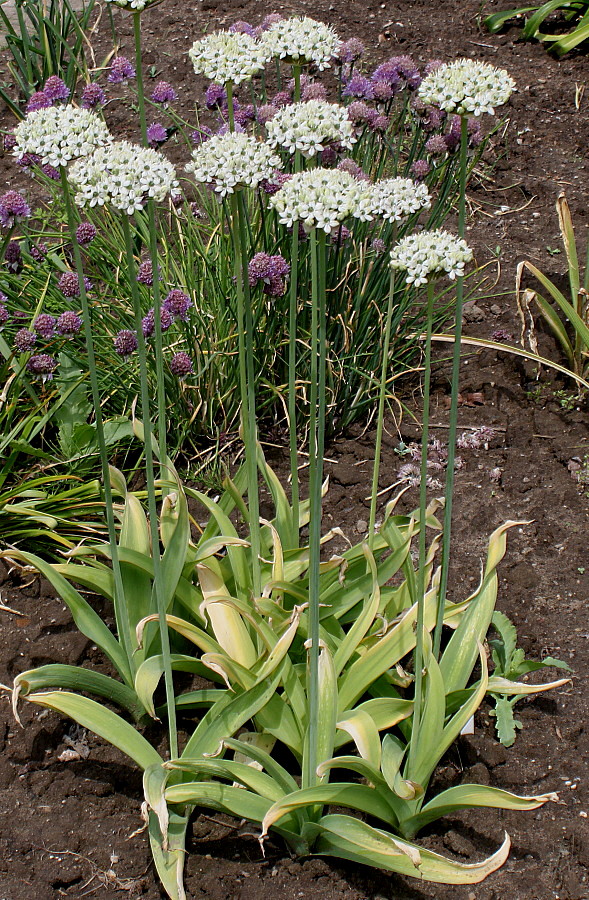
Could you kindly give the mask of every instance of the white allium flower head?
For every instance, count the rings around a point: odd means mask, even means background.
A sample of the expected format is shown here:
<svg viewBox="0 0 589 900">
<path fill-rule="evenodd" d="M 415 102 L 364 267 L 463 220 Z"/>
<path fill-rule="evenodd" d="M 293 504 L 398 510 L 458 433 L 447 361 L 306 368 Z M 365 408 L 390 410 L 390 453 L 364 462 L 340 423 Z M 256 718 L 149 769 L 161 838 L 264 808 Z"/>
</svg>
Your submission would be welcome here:
<svg viewBox="0 0 589 900">
<path fill-rule="evenodd" d="M 317 168 L 303 172 L 295 173 L 268 202 L 277 210 L 280 222 L 288 226 L 300 221 L 307 231 L 316 228 L 322 229 L 328 234 L 336 230 L 345 219 L 352 217 L 367 220 L 371 218 L 370 211 L 366 208 L 367 188 L 366 183 L 359 181 L 347 172 L 329 169 Z"/>
<path fill-rule="evenodd" d="M 128 8 L 137 12 L 141 12 L 149 5 L 152 0 L 106 0 L 107 3 L 113 3 L 120 7 L 124 8 Z"/>
<path fill-rule="evenodd" d="M 55 106 L 31 112 L 15 129 L 14 134 L 16 141 L 13 153 L 19 159 L 26 154 L 36 154 L 40 156 L 43 164 L 49 164 L 55 167 L 65 165 L 72 160 L 89 155 L 99 146 L 109 143 L 112 138 L 105 123 L 93 111 L 69 106 Z"/>
<path fill-rule="evenodd" d="M 68 178 L 76 190 L 75 201 L 80 207 L 109 205 L 130 215 L 135 211 L 143 209 L 150 198 L 160 202 L 169 194 L 178 195 L 180 191 L 173 166 L 163 155 L 152 149 L 142 147 L 126 141 L 121 141 L 97 149 L 92 156 L 76 161 L 68 172 Z"/>
<path fill-rule="evenodd" d="M 210 184 L 222 198 L 243 187 L 256 188 L 262 180 L 272 178 L 276 169 L 281 167 L 281 162 L 271 146 L 244 133 L 230 132 L 226 134 L 214 136 L 192 151 L 192 162 L 186 166 L 186 170 L 193 173 L 198 183 Z"/>
<path fill-rule="evenodd" d="M 444 230 L 434 230 L 409 235 L 401 239 L 391 252 L 391 267 L 406 271 L 406 282 L 418 286 L 426 283 L 431 275 L 445 274 L 452 280 L 463 275 L 465 264 L 473 259 L 473 253 L 464 240 Z"/>
<path fill-rule="evenodd" d="M 282 147 L 293 153 L 298 149 L 305 157 L 312 157 L 334 141 L 347 148 L 351 148 L 356 139 L 354 135 L 353 124 L 349 119 L 346 108 L 338 104 L 317 100 L 306 101 L 281 108 L 266 124 L 268 143 Z"/>
<path fill-rule="evenodd" d="M 289 62 L 301 65 L 312 63 L 321 71 L 329 67 L 331 58 L 337 53 L 341 42 L 333 28 L 321 22 L 316 21 L 308 17 L 293 17 L 277 22 L 262 34 L 260 41 L 267 49 L 269 56 L 284 59 Z"/>
<path fill-rule="evenodd" d="M 261 72 L 270 56 L 266 48 L 248 34 L 223 31 L 218 31 L 196 41 L 188 52 L 196 74 L 201 74 L 212 81 L 222 84 L 230 82 L 236 85 L 249 80 L 256 74 Z"/>
<path fill-rule="evenodd" d="M 431 198 L 426 186 L 421 183 L 417 183 L 408 178 L 396 177 L 379 181 L 369 187 L 369 192 L 372 212 L 374 216 L 378 216 L 389 222 L 397 222 L 410 215 L 422 209 L 428 209 L 431 205 Z"/>
<path fill-rule="evenodd" d="M 489 64 L 467 59 L 460 59 L 447 64 L 442 65 L 424 78 L 419 87 L 418 94 L 424 103 L 438 107 L 449 113 L 478 116 L 484 113 L 494 114 L 494 108 L 506 103 L 515 88 L 515 82 L 505 70 L 497 68 Z"/>
</svg>

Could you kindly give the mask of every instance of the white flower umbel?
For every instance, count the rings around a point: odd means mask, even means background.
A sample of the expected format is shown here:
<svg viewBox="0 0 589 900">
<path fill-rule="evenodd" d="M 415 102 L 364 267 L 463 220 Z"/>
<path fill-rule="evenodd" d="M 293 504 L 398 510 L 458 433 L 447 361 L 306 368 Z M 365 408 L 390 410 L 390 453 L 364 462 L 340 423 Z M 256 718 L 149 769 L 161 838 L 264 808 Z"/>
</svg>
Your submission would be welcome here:
<svg viewBox="0 0 589 900">
<path fill-rule="evenodd" d="M 26 154 L 35 154 L 41 157 L 42 163 L 56 167 L 65 165 L 72 160 L 89 155 L 99 146 L 108 144 L 112 138 L 104 122 L 94 113 L 89 110 L 67 106 L 58 106 L 41 109 L 30 113 L 15 129 L 14 134 L 16 141 L 13 154 L 20 159 Z"/>
<path fill-rule="evenodd" d="M 75 201 L 80 207 L 109 205 L 130 215 L 134 212 L 142 209 L 150 198 L 160 202 L 170 193 L 176 196 L 180 191 L 173 165 L 157 151 L 139 146 L 122 140 L 107 147 L 98 148 L 92 156 L 75 162 L 68 173 L 68 179 L 76 190 Z"/>
<path fill-rule="evenodd" d="M 293 153 L 298 150 L 306 157 L 312 157 L 333 142 L 337 142 L 350 149 L 355 141 L 352 124 L 348 117 L 346 108 L 337 104 L 316 100 L 311 100 L 306 102 L 298 103 L 280 109 L 266 125 L 267 135 L 269 143 L 286 149 Z"/>
<path fill-rule="evenodd" d="M 346 218 L 353 217 L 365 220 L 372 218 L 364 205 L 367 195 L 366 184 L 357 180 L 349 173 L 337 170 L 319 168 L 299 173 L 295 173 L 268 202 L 277 210 L 280 222 L 291 227 L 299 220 L 307 231 L 317 227 L 329 234 L 337 229 Z"/>
<path fill-rule="evenodd" d="M 122 8 L 127 8 L 137 12 L 141 12 L 149 5 L 152 0 L 106 0 L 107 3 L 113 3 L 118 6 Z"/>
<path fill-rule="evenodd" d="M 304 65 L 312 63 L 321 71 L 329 67 L 331 58 L 336 54 L 341 42 L 333 28 L 321 22 L 316 21 L 308 17 L 294 17 L 277 22 L 261 35 L 260 42 L 267 50 L 269 56 L 284 59 L 292 64 Z"/>
<path fill-rule="evenodd" d="M 222 198 L 243 187 L 256 188 L 264 178 L 270 180 L 281 163 L 271 146 L 243 133 L 230 132 L 224 135 L 214 136 L 192 152 L 192 162 L 185 167 L 187 171 L 193 173 L 196 180 L 201 183 L 210 184 Z"/>
<path fill-rule="evenodd" d="M 438 107 L 449 113 L 479 116 L 484 113 L 494 114 L 494 108 L 506 103 L 515 87 L 515 82 L 505 70 L 497 68 L 489 64 L 466 59 L 460 59 L 451 63 L 442 65 L 424 78 L 418 90 L 418 95 L 425 104 Z"/>
<path fill-rule="evenodd" d="M 425 185 L 404 177 L 397 177 L 378 181 L 369 188 L 372 215 L 380 217 L 389 222 L 397 222 L 420 210 L 429 208 L 431 204 L 431 198 Z"/>
<path fill-rule="evenodd" d="M 201 74 L 212 81 L 222 84 L 229 82 L 235 85 L 248 80 L 261 71 L 270 57 L 267 49 L 248 34 L 219 31 L 196 41 L 188 52 L 196 74 Z"/>
<path fill-rule="evenodd" d="M 391 252 L 391 268 L 406 270 L 406 282 L 418 286 L 427 282 L 430 276 L 444 273 L 452 280 L 463 275 L 465 265 L 473 259 L 473 253 L 464 240 L 442 230 L 435 230 L 409 235 L 400 240 Z"/>
</svg>

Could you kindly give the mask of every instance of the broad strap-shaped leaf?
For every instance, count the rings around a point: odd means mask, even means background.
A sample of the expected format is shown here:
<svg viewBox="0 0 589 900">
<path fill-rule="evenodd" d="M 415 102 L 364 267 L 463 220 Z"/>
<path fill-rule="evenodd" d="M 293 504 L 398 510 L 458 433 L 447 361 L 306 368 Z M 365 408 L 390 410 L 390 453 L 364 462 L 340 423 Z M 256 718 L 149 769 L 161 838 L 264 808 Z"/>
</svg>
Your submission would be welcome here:
<svg viewBox="0 0 589 900">
<path fill-rule="evenodd" d="M 373 827 L 358 819 L 343 815 L 325 815 L 317 825 L 307 825 L 309 833 L 316 832 L 314 853 L 341 858 L 433 882 L 445 884 L 478 884 L 504 863 L 509 855 L 510 841 L 507 835 L 502 845 L 496 853 L 479 863 L 467 864 L 456 862 L 431 851 L 417 846 Z"/>
<path fill-rule="evenodd" d="M 148 826 L 151 849 L 158 876 L 170 900 L 186 900 L 186 895 L 183 883 L 184 862 L 186 854 L 185 845 L 189 816 L 170 811 L 167 832 L 166 846 L 164 850 L 164 841 L 156 814 L 151 809 L 149 813 Z"/>
<path fill-rule="evenodd" d="M 195 776 L 198 781 L 204 776 L 238 782 L 249 790 L 274 803 L 282 798 L 286 794 L 272 777 L 255 767 L 233 760 L 210 758 L 183 758 L 165 763 L 166 769 L 181 771 Z"/>
<path fill-rule="evenodd" d="M 91 699 L 66 691 L 33 693 L 27 697 L 30 701 L 51 709 L 70 717 L 83 727 L 91 731 L 116 747 L 132 759 L 143 769 L 147 769 L 150 765 L 161 764 L 163 760 L 149 742 L 131 725 L 112 711 Z"/>
<path fill-rule="evenodd" d="M 538 3 L 534 6 L 525 6 L 511 9 L 490 15 L 484 20 L 484 24 L 488 31 L 492 33 L 496 33 L 501 30 L 509 20 L 524 13 L 536 10 L 538 7 Z"/>
<path fill-rule="evenodd" d="M 139 667 L 135 676 L 135 690 L 144 708 L 152 718 L 156 718 L 153 696 L 164 672 L 164 662 L 161 654 L 148 657 Z M 189 656 L 180 654 L 171 654 L 171 670 L 188 672 L 210 678 L 210 674 L 201 661 Z"/>
<path fill-rule="evenodd" d="M 381 763 L 381 746 L 379 730 L 369 713 L 364 710 L 356 708 L 357 709 L 349 711 L 337 720 L 337 728 L 347 733 L 353 740 L 362 758 L 370 762 L 377 770 Z"/>
<path fill-rule="evenodd" d="M 537 684 L 512 681 L 498 676 L 492 676 L 489 680 L 487 690 L 489 693 L 510 696 L 523 696 L 541 692 L 558 688 L 570 682 L 571 679 L 565 678 L 550 682 Z"/>
<path fill-rule="evenodd" d="M 407 780 L 421 785 L 425 788 L 430 775 L 444 751 L 440 749 L 444 726 L 445 702 L 444 682 L 438 663 L 431 650 L 431 642 L 426 634 L 423 661 L 424 670 L 423 681 L 423 706 L 417 732 L 413 729 L 408 750 L 407 762 L 404 775 Z"/>
<path fill-rule="evenodd" d="M 423 794 L 423 788 L 416 783 L 403 778 L 400 770 L 407 749 L 400 740 L 391 734 L 387 734 L 384 738 L 382 744 L 381 769 L 387 784 L 391 791 L 402 800 L 412 800 Z"/>
<path fill-rule="evenodd" d="M 380 591 L 376 563 L 373 555 L 368 546 L 363 545 L 364 554 L 372 579 L 372 590 L 369 596 L 364 601 L 360 614 L 340 644 L 334 656 L 334 664 L 336 675 L 340 674 L 346 664 L 356 651 L 358 646 L 368 631 L 372 626 L 380 605 Z"/>
<path fill-rule="evenodd" d="M 273 779 L 281 788 L 284 794 L 296 791 L 299 787 L 292 775 L 266 751 L 256 743 L 246 743 L 242 740 L 238 739 L 229 738 L 224 741 L 224 745 L 235 752 L 236 759 L 239 753 L 246 756 L 258 763 Z"/>
<path fill-rule="evenodd" d="M 231 595 L 221 576 L 210 566 L 198 564 L 196 568 L 204 599 L 206 612 L 209 617 L 214 635 L 218 642 L 226 653 L 233 659 L 248 669 L 253 667 L 257 658 L 257 653 L 248 629 L 241 616 L 231 604 L 226 601 L 231 601 Z"/>
<path fill-rule="evenodd" d="M 197 646 L 204 652 L 223 652 L 221 647 L 206 631 L 191 623 L 176 616 L 167 614 L 166 619 L 168 626 L 176 631 Z M 137 624 L 137 641 L 141 644 L 145 625 L 152 621 L 158 621 L 158 614 L 151 614 Z"/>
<path fill-rule="evenodd" d="M 224 511 L 222 501 L 216 502 L 201 492 L 185 487 L 186 494 L 201 502 L 212 516 L 196 548 L 199 549 L 202 543 L 219 534 L 230 537 L 239 538 L 233 524 Z M 248 560 L 244 553 L 244 548 L 238 545 L 227 544 L 227 555 L 235 583 L 235 595 L 242 599 L 248 600 L 251 592 L 251 575 Z M 212 527 L 215 522 L 218 528 Z"/>
</svg>

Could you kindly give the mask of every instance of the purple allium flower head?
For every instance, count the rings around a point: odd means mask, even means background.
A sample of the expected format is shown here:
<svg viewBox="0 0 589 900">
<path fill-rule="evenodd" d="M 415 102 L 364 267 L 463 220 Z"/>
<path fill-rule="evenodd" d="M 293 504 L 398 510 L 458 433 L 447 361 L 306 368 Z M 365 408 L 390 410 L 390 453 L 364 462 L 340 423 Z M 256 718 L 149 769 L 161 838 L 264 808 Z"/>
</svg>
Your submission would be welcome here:
<svg viewBox="0 0 589 900">
<path fill-rule="evenodd" d="M 365 46 L 362 41 L 357 38 L 352 38 L 341 43 L 335 57 L 343 63 L 349 64 L 354 62 L 362 56 L 365 51 Z"/>
<path fill-rule="evenodd" d="M 380 115 L 375 117 L 370 124 L 370 127 L 375 131 L 385 132 L 388 128 L 390 124 L 390 118 L 384 115 Z"/>
<path fill-rule="evenodd" d="M 33 329 L 39 336 L 47 340 L 51 339 L 54 336 L 56 327 L 56 319 L 52 316 L 46 313 L 42 313 L 36 317 L 33 322 Z"/>
<path fill-rule="evenodd" d="M 51 75 L 46 81 L 43 88 L 43 92 L 52 102 L 59 101 L 67 101 L 70 96 L 70 90 L 62 79 L 55 75 Z"/>
<path fill-rule="evenodd" d="M 377 80 L 372 82 L 372 98 L 378 102 L 385 103 L 393 97 L 395 93 L 394 86 L 389 82 L 385 80 Z"/>
<path fill-rule="evenodd" d="M 42 262 L 46 257 L 49 251 L 49 249 L 44 242 L 39 242 L 38 244 L 31 246 L 30 253 L 31 257 L 37 262 Z"/>
<path fill-rule="evenodd" d="M 149 146 L 153 148 L 158 146 L 168 139 L 168 133 L 165 127 L 158 123 L 152 123 L 147 127 L 146 134 Z"/>
<path fill-rule="evenodd" d="M 95 239 L 97 232 L 96 226 L 89 222 L 81 222 L 76 229 L 76 241 L 82 246 L 87 246 Z"/>
<path fill-rule="evenodd" d="M 11 271 L 16 272 L 20 270 L 22 263 L 22 255 L 20 246 L 17 241 L 10 241 L 5 248 L 4 257 L 4 261 L 6 265 Z"/>
<path fill-rule="evenodd" d="M 0 225 L 7 228 L 11 228 L 15 223 L 24 219 L 30 216 L 31 210 L 29 206 L 22 195 L 14 190 L 10 190 L 0 197 Z"/>
<path fill-rule="evenodd" d="M 152 307 L 142 321 L 142 332 L 145 338 L 151 337 L 155 330 L 155 312 Z M 168 330 L 174 322 L 173 317 L 170 312 L 163 305 L 160 310 L 160 319 L 161 331 L 164 332 Z"/>
<path fill-rule="evenodd" d="M 26 328 L 21 328 L 15 333 L 13 344 L 15 350 L 21 353 L 30 351 L 34 346 L 37 339 L 36 334 Z"/>
<path fill-rule="evenodd" d="M 367 77 L 360 75 L 354 75 L 347 83 L 342 91 L 342 95 L 348 97 L 354 97 L 360 99 L 372 99 L 372 83 Z"/>
<path fill-rule="evenodd" d="M 321 165 L 326 167 L 334 165 L 337 161 L 337 154 L 336 149 L 332 146 L 327 146 L 320 154 Z"/>
<path fill-rule="evenodd" d="M 426 65 L 424 69 L 424 73 L 426 76 L 430 74 L 440 68 L 443 64 L 442 60 L 436 59 L 429 61 Z"/>
<path fill-rule="evenodd" d="M 108 76 L 108 81 L 113 84 L 119 84 L 125 82 L 127 79 L 135 77 L 136 73 L 134 68 L 127 58 L 120 56 L 113 59 Z"/>
<path fill-rule="evenodd" d="M 301 73 L 300 78 L 300 86 L 301 92 L 313 82 L 312 78 L 305 73 Z M 294 77 L 287 82 L 286 88 L 289 93 L 291 97 L 294 97 L 296 87 L 296 83 Z"/>
<path fill-rule="evenodd" d="M 354 101 L 349 106 L 347 110 L 349 119 L 355 124 L 360 125 L 370 125 L 374 122 L 378 115 L 375 110 L 362 101 Z"/>
<path fill-rule="evenodd" d="M 169 292 L 162 305 L 162 308 L 167 310 L 173 317 L 186 321 L 188 317 L 188 309 L 192 306 L 192 302 L 187 294 L 178 289 L 174 289 Z"/>
<path fill-rule="evenodd" d="M 292 176 L 289 174 L 276 170 L 271 179 L 265 179 L 260 182 L 261 189 L 268 195 L 272 195 L 278 192 L 281 188 Z"/>
<path fill-rule="evenodd" d="M 16 145 L 17 140 L 15 136 L 12 132 L 11 134 L 5 134 L 3 137 L 3 145 L 6 152 L 12 151 Z"/>
<path fill-rule="evenodd" d="M 195 219 L 203 218 L 203 213 L 202 211 L 196 202 L 190 202 L 190 211 L 192 215 Z"/>
<path fill-rule="evenodd" d="M 259 28 L 262 32 L 269 30 L 272 26 L 283 20 L 285 18 L 279 13 L 272 13 L 265 16 L 260 25 Z"/>
<path fill-rule="evenodd" d="M 238 20 L 228 27 L 228 31 L 233 33 L 246 34 L 252 37 L 256 37 L 256 29 L 250 24 L 242 20 Z"/>
<path fill-rule="evenodd" d="M 41 169 L 43 173 L 47 177 L 53 180 L 59 180 L 60 177 L 59 170 L 55 167 L 47 163 L 42 165 Z"/>
<path fill-rule="evenodd" d="M 370 182 L 370 178 L 354 160 L 346 157 L 337 164 L 337 169 L 348 173 L 358 180 Z"/>
<path fill-rule="evenodd" d="M 49 97 L 42 91 L 37 91 L 31 95 L 26 105 L 26 112 L 27 114 L 38 110 L 51 107 L 53 104 Z"/>
<path fill-rule="evenodd" d="M 209 110 L 217 109 L 225 107 L 227 103 L 227 95 L 224 86 L 213 82 L 207 88 L 205 96 L 205 104 Z"/>
<path fill-rule="evenodd" d="M 318 82 L 313 82 L 307 85 L 306 85 L 301 94 L 301 101 L 306 102 L 312 100 L 327 101 L 327 91 L 324 85 Z"/>
<path fill-rule="evenodd" d="M 265 294 L 272 296 L 280 296 L 284 294 L 286 289 L 285 279 L 290 271 L 290 266 L 282 256 L 278 255 L 271 256 L 262 252 L 253 257 L 248 266 L 248 274 L 250 287 L 255 287 L 259 282 L 263 282 L 263 290 Z"/>
<path fill-rule="evenodd" d="M 271 101 L 272 105 L 281 108 L 292 104 L 292 97 L 288 91 L 278 91 L 274 96 Z"/>
<path fill-rule="evenodd" d="M 432 155 L 439 155 L 447 152 L 447 146 L 443 136 L 441 135 L 434 135 L 426 141 L 425 148 Z"/>
<path fill-rule="evenodd" d="M 272 104 L 264 104 L 258 108 L 257 113 L 257 120 L 260 124 L 264 125 L 274 117 L 278 111 L 278 108 Z"/>
<path fill-rule="evenodd" d="M 386 245 L 383 239 L 378 238 L 374 238 L 371 242 L 370 247 L 375 253 L 379 255 L 385 252 L 386 248 Z"/>
<path fill-rule="evenodd" d="M 82 327 L 82 319 L 74 311 L 66 310 L 60 314 L 57 320 L 57 333 L 68 338 L 79 333 Z"/>
<path fill-rule="evenodd" d="M 176 101 L 178 97 L 177 93 L 171 85 L 167 82 L 163 80 L 157 83 L 151 95 L 151 98 L 153 102 L 161 104 L 165 107 L 170 103 L 172 103 Z"/>
<path fill-rule="evenodd" d="M 414 162 L 410 168 L 410 173 L 419 181 L 423 180 L 431 171 L 431 165 L 427 161 L 423 159 L 419 159 Z"/>
<path fill-rule="evenodd" d="M 60 276 L 58 283 L 59 290 L 68 298 L 72 298 L 80 296 L 80 288 L 78 276 L 75 272 L 66 272 Z M 92 289 L 92 285 L 88 278 L 84 276 L 84 282 L 86 293 Z"/>
<path fill-rule="evenodd" d="M 331 243 L 341 247 L 351 236 L 351 231 L 344 225 L 340 225 L 338 229 L 331 233 Z"/>
<path fill-rule="evenodd" d="M 24 155 L 17 160 L 17 165 L 23 169 L 27 169 L 35 165 L 39 165 L 41 161 L 41 157 L 36 154 L 22 154 Z"/>
<path fill-rule="evenodd" d="M 127 329 L 123 329 L 116 335 L 113 341 L 115 352 L 122 357 L 127 357 L 133 353 L 138 347 L 138 341 L 135 332 Z"/>
<path fill-rule="evenodd" d="M 151 259 L 148 259 L 141 262 L 138 268 L 136 279 L 139 283 L 149 286 L 153 286 L 153 268 Z"/>
<path fill-rule="evenodd" d="M 94 109 L 99 106 L 103 106 L 106 101 L 106 96 L 101 86 L 96 83 L 90 83 L 84 87 L 81 99 L 81 107 L 87 109 Z"/>
<path fill-rule="evenodd" d="M 498 328 L 492 332 L 491 337 L 494 341 L 505 342 L 509 342 L 513 341 L 513 337 L 512 333 L 502 328 Z"/>
<path fill-rule="evenodd" d="M 2 301 L 7 299 L 5 295 L 0 292 L 0 331 L 4 326 L 9 318 L 9 313 L 6 307 Z"/>
<path fill-rule="evenodd" d="M 173 374 L 182 379 L 193 372 L 193 365 L 192 361 L 187 353 L 182 350 L 174 355 L 170 361 L 170 369 Z"/>
<path fill-rule="evenodd" d="M 53 379 L 53 374 L 57 366 L 57 360 L 48 354 L 37 354 L 30 357 L 26 365 L 27 370 L 33 375 L 41 378 L 43 382 Z"/>
<path fill-rule="evenodd" d="M 191 139 L 196 145 L 200 145 L 209 139 L 213 134 L 212 130 L 205 126 L 199 126 L 199 128 L 191 133 Z"/>
<path fill-rule="evenodd" d="M 230 133 L 230 128 L 228 123 L 221 124 L 216 133 L 218 135 L 224 135 Z M 235 133 L 245 133 L 245 128 L 239 122 L 235 121 L 235 125 L 233 131 Z"/>
</svg>

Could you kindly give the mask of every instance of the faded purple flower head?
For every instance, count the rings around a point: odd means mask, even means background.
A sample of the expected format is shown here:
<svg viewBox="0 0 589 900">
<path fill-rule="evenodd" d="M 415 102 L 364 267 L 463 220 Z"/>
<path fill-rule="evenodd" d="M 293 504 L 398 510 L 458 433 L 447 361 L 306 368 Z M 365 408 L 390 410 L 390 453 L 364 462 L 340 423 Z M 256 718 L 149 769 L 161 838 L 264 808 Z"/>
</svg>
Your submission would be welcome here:
<svg viewBox="0 0 589 900">
<path fill-rule="evenodd" d="M 10 241 L 5 248 L 4 257 L 4 261 L 6 265 L 11 271 L 16 272 L 20 270 L 22 262 L 22 255 L 20 246 L 17 241 Z"/>
<path fill-rule="evenodd" d="M 42 91 L 37 91 L 31 95 L 26 105 L 26 114 L 42 109 L 51 107 L 53 104 L 49 97 Z"/>
<path fill-rule="evenodd" d="M 334 165 L 337 161 L 337 153 L 336 149 L 332 146 L 327 146 L 320 154 L 321 165 L 326 167 Z"/>
<path fill-rule="evenodd" d="M 170 361 L 170 369 L 172 373 L 181 379 L 185 378 L 189 374 L 193 372 L 193 365 L 192 361 L 187 353 L 182 350 L 174 355 Z"/>
<path fill-rule="evenodd" d="M 377 80 L 372 82 L 372 97 L 375 101 L 384 103 L 391 99 L 394 96 L 395 92 L 394 86 L 389 82 L 385 80 Z"/>
<path fill-rule="evenodd" d="M 152 102 L 163 104 L 165 108 L 168 104 L 176 101 L 178 96 L 177 93 L 171 85 L 167 82 L 163 80 L 157 83 L 151 95 Z"/>
<path fill-rule="evenodd" d="M 113 342 L 115 351 L 117 354 L 124 358 L 132 354 L 138 348 L 138 341 L 135 332 L 127 329 L 123 329 L 116 335 Z"/>
<path fill-rule="evenodd" d="M 245 127 L 249 122 L 254 120 L 256 115 L 256 110 L 253 104 L 248 104 L 235 110 L 235 122 Z"/>
<path fill-rule="evenodd" d="M 374 238 L 371 242 L 370 246 L 373 251 L 377 254 L 381 254 L 385 252 L 386 248 L 386 245 L 383 239 L 378 238 Z"/>
<path fill-rule="evenodd" d="M 205 126 L 199 126 L 199 128 L 191 133 L 191 140 L 197 145 L 199 145 L 211 138 L 213 133 L 211 129 Z"/>
<path fill-rule="evenodd" d="M 149 146 L 153 148 L 164 142 L 168 139 L 168 133 L 165 127 L 158 123 L 152 123 L 147 127 L 146 134 Z"/>
<path fill-rule="evenodd" d="M 118 84 L 122 83 L 128 79 L 135 77 L 136 73 L 134 67 L 127 58 L 120 56 L 113 59 L 108 76 L 108 81 L 113 84 Z"/>
<path fill-rule="evenodd" d="M 423 180 L 431 171 L 431 165 L 427 161 L 423 159 L 419 159 L 414 162 L 410 168 L 410 173 L 419 181 Z"/>
<path fill-rule="evenodd" d="M 52 75 L 47 80 L 43 88 L 43 92 L 52 102 L 59 101 L 67 101 L 70 96 L 70 90 L 62 79 L 56 75 Z"/>
<path fill-rule="evenodd" d="M 345 158 L 338 163 L 336 168 L 340 171 L 346 172 L 358 180 L 369 182 L 370 178 L 354 160 L 349 158 Z"/>
<path fill-rule="evenodd" d="M 280 296 L 284 294 L 286 289 L 285 279 L 290 271 L 290 266 L 282 256 L 278 255 L 271 256 L 262 252 L 253 257 L 248 266 L 248 275 L 250 287 L 255 287 L 259 282 L 263 282 L 263 292 L 271 296 Z"/>
<path fill-rule="evenodd" d="M 292 176 L 289 174 L 276 170 L 270 179 L 265 179 L 260 182 L 261 189 L 268 195 L 272 195 L 278 192 L 281 188 Z"/>
<path fill-rule="evenodd" d="M 207 88 L 205 96 L 205 103 L 208 109 L 211 110 L 221 108 L 227 105 L 227 95 L 224 86 L 213 82 Z"/>
<path fill-rule="evenodd" d="M 233 33 L 246 34 L 252 37 L 256 37 L 256 29 L 250 24 L 242 20 L 238 20 L 228 27 L 228 31 Z"/>
<path fill-rule="evenodd" d="M 162 308 L 166 310 L 174 317 L 186 321 L 188 317 L 188 309 L 192 306 L 192 302 L 187 294 L 178 289 L 172 289 L 163 302 Z"/>
<path fill-rule="evenodd" d="M 138 268 L 136 279 L 139 283 L 149 286 L 153 286 L 153 272 L 152 261 L 149 259 L 141 262 Z"/>
<path fill-rule="evenodd" d="M 52 379 L 54 371 L 57 367 L 57 360 L 53 357 L 47 354 L 37 354 L 30 357 L 26 365 L 27 370 L 33 375 L 41 378 L 43 382 Z"/>
<path fill-rule="evenodd" d="M 384 115 L 379 115 L 381 116 L 376 116 L 370 124 L 370 127 L 375 131 L 385 132 L 388 128 L 390 123 L 390 118 Z"/>
<path fill-rule="evenodd" d="M 361 99 L 372 99 L 372 84 L 369 78 L 361 75 L 356 75 L 349 80 L 342 91 L 342 95 L 348 97 L 353 97 Z"/>
<path fill-rule="evenodd" d="M 306 102 L 312 100 L 327 101 L 327 91 L 324 85 L 318 82 L 312 82 L 305 86 L 301 94 L 301 101 Z"/>
<path fill-rule="evenodd" d="M 67 297 L 72 298 L 80 296 L 80 286 L 78 276 L 75 272 L 66 272 L 60 276 L 58 283 L 59 290 Z M 92 285 L 88 278 L 84 277 L 85 290 L 88 292 L 92 289 Z"/>
<path fill-rule="evenodd" d="M 259 27 L 256 31 L 264 32 L 270 29 L 274 25 L 281 21 L 285 18 L 279 13 L 273 13 L 265 16 L 262 21 Z"/>
<path fill-rule="evenodd" d="M 365 50 L 365 46 L 362 41 L 357 38 L 352 38 L 341 43 L 335 57 L 343 63 L 349 64 L 354 62 L 362 56 Z"/>
<path fill-rule="evenodd" d="M 106 96 L 101 86 L 96 83 L 92 83 L 85 86 L 81 98 L 81 107 L 87 109 L 94 109 L 99 106 L 103 106 L 106 101 Z"/>
<path fill-rule="evenodd" d="M 428 139 L 425 145 L 426 150 L 432 155 L 439 155 L 447 153 L 447 146 L 443 136 L 441 135 L 434 135 Z"/>
<path fill-rule="evenodd" d="M 274 96 L 271 101 L 272 105 L 281 108 L 292 104 L 292 99 L 291 94 L 287 91 L 278 91 Z"/>
<path fill-rule="evenodd" d="M 10 317 L 8 311 L 3 302 L 8 298 L 0 291 L 0 331 L 4 326 Z"/>
<path fill-rule="evenodd" d="M 36 334 L 26 328 L 21 328 L 15 333 L 13 344 L 15 350 L 21 353 L 30 351 L 34 346 L 37 339 Z"/>
<path fill-rule="evenodd" d="M 505 342 L 509 342 L 513 341 L 513 337 L 512 333 L 502 328 L 498 328 L 492 332 L 491 337 L 494 341 Z"/>
<path fill-rule="evenodd" d="M 47 163 L 42 165 L 41 170 L 45 176 L 53 180 L 59 180 L 60 176 L 59 172 L 57 168 Z"/>
<path fill-rule="evenodd" d="M 37 262 L 42 262 L 46 258 L 49 249 L 45 243 L 39 242 L 38 244 L 31 246 L 30 250 L 30 254 L 33 259 Z"/>
<path fill-rule="evenodd" d="M 151 337 L 155 330 L 155 312 L 152 307 L 142 321 L 142 332 L 145 338 Z M 173 323 L 173 318 L 170 312 L 163 305 L 160 310 L 160 319 L 161 331 L 164 332 L 168 330 Z"/>
<path fill-rule="evenodd" d="M 351 236 L 351 231 L 344 225 L 340 225 L 338 229 L 331 234 L 331 243 L 341 247 Z"/>
<path fill-rule="evenodd" d="M 424 69 L 424 73 L 426 76 L 430 74 L 438 69 L 444 64 L 442 60 L 436 59 L 429 61 L 426 65 Z"/>
<path fill-rule="evenodd" d="M 374 122 L 378 115 L 375 110 L 362 101 L 354 101 L 349 106 L 347 110 L 349 119 L 355 124 L 370 125 Z"/>
<path fill-rule="evenodd" d="M 82 327 L 82 318 L 72 311 L 66 310 L 58 316 L 57 325 L 57 332 L 61 335 L 67 337 L 73 336 L 79 333 Z"/>
<path fill-rule="evenodd" d="M 274 117 L 278 111 L 278 108 L 272 104 L 264 104 L 258 108 L 257 113 L 257 121 L 262 125 L 264 125 Z"/>
<path fill-rule="evenodd" d="M 15 223 L 24 219 L 30 216 L 31 210 L 29 206 L 22 195 L 14 190 L 11 190 L 0 197 L 0 225 L 7 228 L 11 228 Z"/>
<path fill-rule="evenodd" d="M 48 313 L 42 313 L 36 317 L 33 322 L 33 329 L 39 336 L 47 340 L 51 339 L 54 336 L 56 327 L 56 319 Z"/>
<path fill-rule="evenodd" d="M 16 161 L 18 166 L 24 169 L 40 164 L 42 158 L 36 154 L 25 154 Z"/>
<path fill-rule="evenodd" d="M 89 222 L 81 222 L 76 229 L 76 241 L 82 246 L 87 246 L 95 239 L 97 232 L 96 226 Z"/>
<path fill-rule="evenodd" d="M 228 123 L 221 124 L 216 133 L 218 135 L 224 135 L 230 133 L 230 128 Z M 235 133 L 245 133 L 245 129 L 236 119 L 233 131 Z"/>
</svg>

